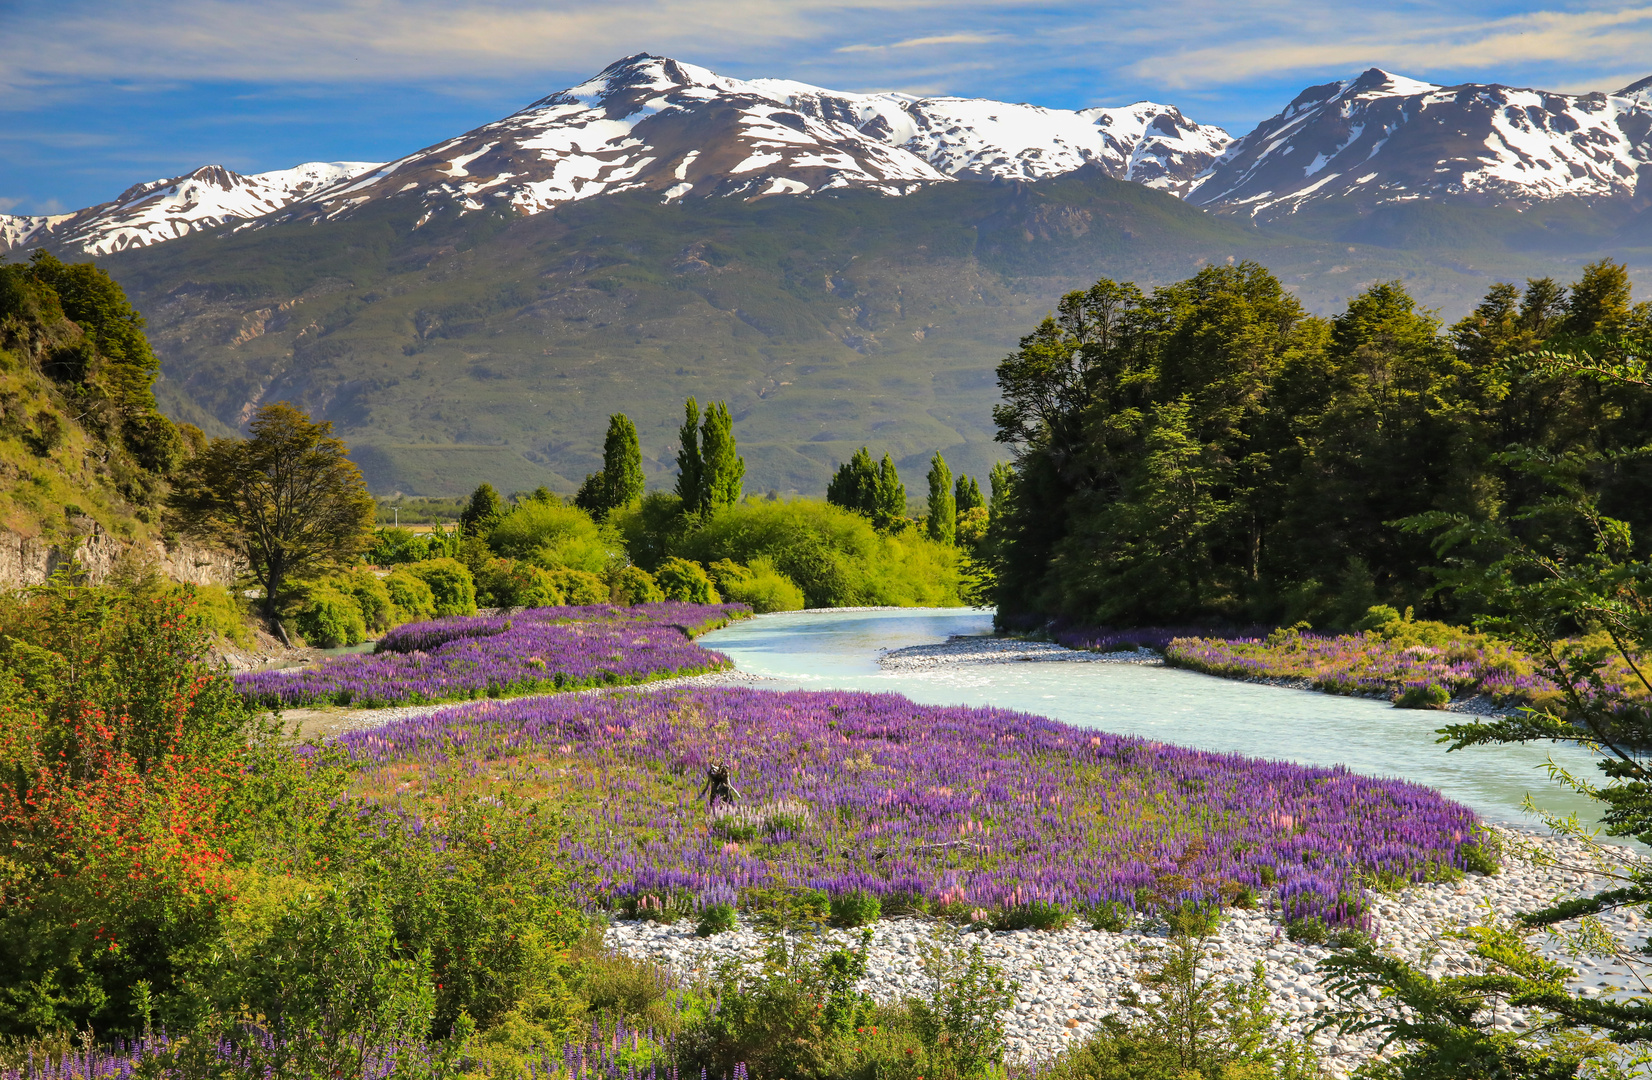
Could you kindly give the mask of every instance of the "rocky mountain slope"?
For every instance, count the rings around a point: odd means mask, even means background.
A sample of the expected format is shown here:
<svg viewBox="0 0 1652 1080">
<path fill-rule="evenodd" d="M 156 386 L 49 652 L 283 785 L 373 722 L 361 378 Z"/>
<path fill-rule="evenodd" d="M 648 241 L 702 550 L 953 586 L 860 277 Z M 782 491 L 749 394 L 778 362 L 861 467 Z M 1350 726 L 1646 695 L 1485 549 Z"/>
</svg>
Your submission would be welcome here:
<svg viewBox="0 0 1652 1080">
<path fill-rule="evenodd" d="M 381 166 L 360 162 L 314 163 L 249 177 L 209 165 L 188 176 L 137 185 L 112 202 L 60 217 L 0 217 L 0 251 L 43 246 L 104 256 L 232 222 L 241 227 L 348 217 L 388 199 L 418 198 L 429 215 L 495 208 L 526 215 L 597 196 L 647 190 L 665 203 L 703 197 L 809 196 L 857 189 L 894 197 L 961 179 L 1041 180 L 1087 168 L 1184 197 L 1197 206 L 1271 221 L 1332 203 L 1359 212 L 1423 201 L 1516 207 L 1569 198 L 1652 200 L 1652 116 L 1652 78 L 1610 94 L 1568 95 L 1485 83 L 1443 87 L 1372 69 L 1354 79 L 1312 87 L 1241 139 L 1189 119 L 1174 106 L 1149 103 L 1072 111 L 970 98 L 845 93 L 778 79 L 737 80 L 669 58 L 641 54 L 617 61 L 587 82 L 537 101 L 516 113 Z"/>
<path fill-rule="evenodd" d="M 110 202 L 69 214 L 40 217 L 0 216 L 0 250 L 46 247 L 59 251 L 103 255 L 173 239 L 217 226 L 260 218 L 327 187 L 377 167 L 373 162 L 310 162 L 288 169 L 244 176 L 218 165 L 207 165 L 187 175 L 137 184 Z"/>
<path fill-rule="evenodd" d="M 213 171 L 135 189 L 116 203 L 47 225 L 0 221 L 0 242 L 46 227 L 54 250 L 85 243 L 145 314 L 164 372 L 155 392 L 168 414 L 217 434 L 235 429 L 260 403 L 287 399 L 336 425 L 377 491 L 452 495 L 487 479 L 498 487 L 572 489 L 598 462 L 607 414 L 624 410 L 639 424 L 649 476 L 667 482 L 683 397 L 729 400 L 754 489 L 821 491 L 832 468 L 863 444 L 889 451 L 914 480 L 934 449 L 977 476 L 1005 451 L 992 441 L 993 365 L 1068 291 L 1106 276 L 1153 285 L 1184 278 L 1206 265 L 1254 259 L 1271 268 L 1311 311 L 1328 315 L 1371 282 L 1396 279 L 1449 320 L 1469 310 L 1493 281 L 1548 275 L 1570 282 L 1582 263 L 1607 255 L 1652 268 L 1652 190 L 1643 190 L 1647 83 L 1610 95 L 1567 97 L 1490 86 L 1439 88 L 1379 72 L 1312 90 L 1237 143 L 1161 104 L 1070 112 L 971 99 L 846 94 L 779 80 L 735 80 L 664 58 L 638 55 L 505 118 L 381 166 L 337 165 L 280 181 Z"/>
<path fill-rule="evenodd" d="M 1174 108 L 1145 102 L 1124 108 L 1068 111 L 971 99 L 845 94 L 785 80 L 737 80 L 666 58 L 639 54 L 617 62 L 586 83 L 536 102 L 516 114 L 410 155 L 295 206 L 278 220 L 343 217 L 378 199 L 417 194 L 431 212 L 453 205 L 467 211 L 493 205 L 532 215 L 559 203 L 636 190 L 654 191 L 664 201 L 703 196 L 801 195 L 860 188 L 895 197 L 964 175 L 1036 180 L 1093 164 L 1111 176 L 1170 190 L 1184 190 L 1228 142 L 1226 132 L 1194 124 Z"/>
<path fill-rule="evenodd" d="M 1195 205 L 1239 211 L 1264 219 L 1286 216 L 1314 203 L 1343 202 L 1363 207 L 1420 201 L 1461 200 L 1482 205 L 1526 205 L 1570 197 L 1625 200 L 1652 197 L 1652 78 L 1610 94 L 1568 95 L 1489 84 L 1444 87 L 1409 79 L 1372 68 L 1355 79 L 1305 89 L 1287 108 L 1232 144 L 1198 180 L 1188 197 Z"/>
</svg>

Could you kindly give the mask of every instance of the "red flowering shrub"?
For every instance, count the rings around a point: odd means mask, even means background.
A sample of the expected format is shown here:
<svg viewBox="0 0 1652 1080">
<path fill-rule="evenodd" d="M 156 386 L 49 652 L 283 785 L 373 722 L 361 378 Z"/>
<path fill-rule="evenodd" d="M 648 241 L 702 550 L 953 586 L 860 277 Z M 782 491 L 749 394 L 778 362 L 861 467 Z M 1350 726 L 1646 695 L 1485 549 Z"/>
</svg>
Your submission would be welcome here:
<svg viewBox="0 0 1652 1080">
<path fill-rule="evenodd" d="M 243 771 L 245 712 L 226 676 L 211 674 L 205 662 L 208 637 L 187 596 L 135 594 L 57 584 L 10 603 L 0 614 L 0 943 L 0 1026 L 12 1034 L 91 1025 L 102 1031 L 135 1030 L 141 996 L 163 1003 L 159 1021 L 188 1023 L 206 1007 L 189 969 L 201 962 L 231 896 L 227 865 L 232 798 Z"/>
</svg>

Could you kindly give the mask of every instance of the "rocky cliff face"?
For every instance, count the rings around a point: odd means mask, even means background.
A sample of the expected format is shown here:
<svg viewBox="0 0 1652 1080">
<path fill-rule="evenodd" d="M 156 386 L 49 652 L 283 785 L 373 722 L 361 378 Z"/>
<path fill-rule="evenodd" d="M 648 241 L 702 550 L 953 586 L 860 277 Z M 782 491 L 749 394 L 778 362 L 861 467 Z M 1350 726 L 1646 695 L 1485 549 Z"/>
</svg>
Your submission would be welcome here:
<svg viewBox="0 0 1652 1080">
<path fill-rule="evenodd" d="M 66 562 L 76 559 L 92 585 L 105 581 L 127 553 L 135 548 L 137 557 L 153 559 L 161 575 L 181 583 L 232 586 L 236 576 L 236 562 L 230 554 L 184 543 L 172 547 L 160 541 L 135 541 L 114 537 L 86 519 L 91 529 L 76 541 L 48 541 L 0 529 L 0 588 L 19 588 L 44 584 Z"/>
</svg>

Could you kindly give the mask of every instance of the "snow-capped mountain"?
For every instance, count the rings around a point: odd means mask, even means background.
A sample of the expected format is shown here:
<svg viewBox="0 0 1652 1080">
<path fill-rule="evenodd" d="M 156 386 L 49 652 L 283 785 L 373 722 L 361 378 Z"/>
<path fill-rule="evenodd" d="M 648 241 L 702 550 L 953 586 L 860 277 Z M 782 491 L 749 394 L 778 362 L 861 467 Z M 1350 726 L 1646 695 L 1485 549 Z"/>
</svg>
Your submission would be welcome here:
<svg viewBox="0 0 1652 1080">
<path fill-rule="evenodd" d="M 1489 84 L 1444 87 L 1405 78 L 1374 68 L 1352 80 L 1308 88 L 1284 110 L 1229 146 L 1187 197 L 1198 205 L 1242 208 L 1257 216 L 1279 216 L 1315 202 L 1347 199 L 1364 205 L 1463 196 L 1487 203 L 1522 203 L 1568 196 L 1623 198 L 1652 189 L 1652 78 L 1611 94 L 1568 95 Z"/>
<path fill-rule="evenodd" d="M 532 215 L 566 202 L 629 191 L 649 191 L 668 203 L 699 197 L 755 198 L 860 189 L 898 197 L 928 185 L 974 177 L 1037 181 L 1087 167 L 1180 196 L 1197 205 L 1274 218 L 1327 199 L 1375 204 L 1447 197 L 1514 204 L 1568 196 L 1611 198 L 1652 195 L 1652 77 L 1609 94 L 1567 95 L 1482 84 L 1442 87 L 1371 69 L 1355 79 L 1309 88 L 1281 112 L 1236 141 L 1220 128 L 1194 123 L 1173 106 L 1150 103 L 1073 111 L 969 98 L 844 93 L 781 79 L 738 80 L 668 58 L 641 54 L 615 62 L 589 81 L 538 101 L 510 116 L 382 165 L 360 162 L 315 163 L 246 177 L 213 165 L 184 177 L 137 185 L 110 203 L 59 217 L 0 217 L 0 251 L 45 245 L 100 255 L 151 244 L 231 221 L 254 228 L 282 221 L 341 217 L 379 199 L 408 198 L 423 204 L 423 219 L 448 208 L 464 213 L 494 207 Z"/>
<path fill-rule="evenodd" d="M 46 217 L 0 217 L 0 250 L 47 246 L 101 255 L 169 240 L 231 221 L 259 218 L 336 183 L 378 167 L 374 162 L 311 162 L 287 169 L 246 176 L 216 165 L 205 166 L 188 175 L 136 185 L 111 202 L 69 214 Z"/>
<path fill-rule="evenodd" d="M 950 176 L 979 175 L 1034 180 L 1069 172 L 1089 164 L 1101 167 L 1107 175 L 1182 194 L 1232 139 L 1221 128 L 1193 123 L 1174 107 L 1144 101 L 1124 107 L 1071 111 L 955 97 L 915 99 L 889 95 L 870 99 L 879 113 L 860 129 L 898 144 Z"/>
<path fill-rule="evenodd" d="M 1059 110 L 973 99 L 842 93 L 786 80 L 737 80 L 666 58 L 643 54 L 620 60 L 587 82 L 539 101 L 506 118 L 418 152 L 307 201 L 294 215 L 338 216 L 371 199 L 417 193 L 432 211 L 451 204 L 470 211 L 494 204 L 533 214 L 561 202 L 638 189 L 657 191 L 665 201 L 708 195 L 754 197 L 859 188 L 894 196 L 965 174 L 1031 179 L 1060 174 L 1093 162 L 1115 176 L 1176 190 L 1183 188 L 1228 144 L 1226 132 L 1190 122 L 1176 109 L 1144 102 L 1121 109 Z"/>
</svg>

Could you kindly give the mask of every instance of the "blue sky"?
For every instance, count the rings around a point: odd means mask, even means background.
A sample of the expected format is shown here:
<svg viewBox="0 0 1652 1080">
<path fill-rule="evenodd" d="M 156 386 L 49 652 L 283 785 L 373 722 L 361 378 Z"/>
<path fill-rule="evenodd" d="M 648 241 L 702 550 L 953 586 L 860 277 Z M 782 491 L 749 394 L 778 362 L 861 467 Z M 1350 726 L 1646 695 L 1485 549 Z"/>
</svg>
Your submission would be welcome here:
<svg viewBox="0 0 1652 1080">
<path fill-rule="evenodd" d="M 1148 99 L 1176 103 L 1192 118 L 1240 133 L 1281 108 L 1303 87 L 1352 75 L 1372 65 L 1440 83 L 1491 81 L 1570 92 L 1613 89 L 1652 74 L 1652 6 L 1583 3 L 1403 2 L 1383 5 L 1173 0 L 1131 4 L 909 0 L 593 0 L 584 3 L 505 0 L 0 0 L 0 213 L 57 213 L 113 198 L 132 183 L 179 174 L 210 162 L 251 173 L 312 160 L 385 160 L 486 122 L 587 77 L 622 55 L 649 50 L 739 77 L 787 77 L 843 90 L 965 94 L 1071 108 Z"/>
</svg>

